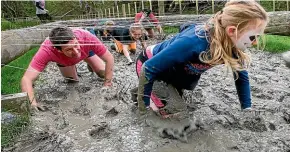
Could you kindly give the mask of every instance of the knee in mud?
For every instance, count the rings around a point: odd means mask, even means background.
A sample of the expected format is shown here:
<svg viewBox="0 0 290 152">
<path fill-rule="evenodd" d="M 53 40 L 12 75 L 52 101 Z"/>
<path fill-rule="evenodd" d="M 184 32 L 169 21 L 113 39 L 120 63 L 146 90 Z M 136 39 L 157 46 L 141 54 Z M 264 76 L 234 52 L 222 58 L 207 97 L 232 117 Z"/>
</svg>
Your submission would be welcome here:
<svg viewBox="0 0 290 152">
<path fill-rule="evenodd" d="M 99 70 L 96 74 L 101 78 L 105 78 L 105 70 Z"/>
<path fill-rule="evenodd" d="M 131 99 L 136 106 L 138 105 L 137 98 L 138 87 L 134 88 L 130 90 L 131 95 Z"/>
</svg>

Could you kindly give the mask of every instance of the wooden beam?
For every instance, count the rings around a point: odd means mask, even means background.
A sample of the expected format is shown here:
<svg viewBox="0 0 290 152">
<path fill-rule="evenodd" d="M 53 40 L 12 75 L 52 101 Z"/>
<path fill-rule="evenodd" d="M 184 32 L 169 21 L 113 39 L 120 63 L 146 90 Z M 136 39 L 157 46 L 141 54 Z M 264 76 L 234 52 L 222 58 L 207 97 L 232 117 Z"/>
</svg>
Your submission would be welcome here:
<svg viewBox="0 0 290 152">
<path fill-rule="evenodd" d="M 30 111 L 30 104 L 28 96 L 26 92 L 24 92 L 22 93 L 10 94 L 6 95 L 2 95 L 1 98 L 1 108 L 7 109 L 13 111 L 13 112 L 22 113 L 26 113 Z"/>
<path fill-rule="evenodd" d="M 1 102 L 4 103 L 2 102 L 17 101 L 24 101 L 28 100 L 28 96 L 26 92 L 22 93 L 11 94 L 5 95 L 1 95 Z"/>
</svg>

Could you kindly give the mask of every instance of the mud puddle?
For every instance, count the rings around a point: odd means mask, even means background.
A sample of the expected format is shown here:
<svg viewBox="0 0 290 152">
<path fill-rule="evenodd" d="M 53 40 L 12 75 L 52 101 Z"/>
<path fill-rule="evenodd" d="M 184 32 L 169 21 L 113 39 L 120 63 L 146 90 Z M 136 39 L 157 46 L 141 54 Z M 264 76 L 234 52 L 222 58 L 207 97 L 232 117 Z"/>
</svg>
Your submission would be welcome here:
<svg viewBox="0 0 290 152">
<path fill-rule="evenodd" d="M 138 80 L 135 71 L 135 65 L 127 66 L 125 57 L 114 53 L 115 59 L 114 87 L 108 91 L 101 90 L 103 80 L 88 71 L 84 62 L 77 65 L 80 73 L 80 82 L 72 84 L 66 83 L 54 63 L 49 65 L 36 84 L 38 101 L 47 106 L 48 111 L 36 113 L 32 116 L 33 124 L 30 131 L 22 135 L 18 142 L 10 151 L 102 151 L 159 151 L 163 152 L 170 151 L 267 151 L 290 151 L 290 145 L 290 110 L 290 69 L 286 68 L 279 54 L 271 54 L 259 51 L 252 51 L 252 57 L 253 61 L 249 73 L 252 92 L 254 112 L 241 112 L 232 75 L 227 75 L 221 70 L 223 66 L 216 67 L 206 72 L 202 77 L 195 91 L 185 91 L 183 99 L 186 100 L 184 117 L 178 120 L 161 120 L 153 115 L 149 115 L 145 121 L 133 111 L 130 90 L 137 86 Z M 168 128 L 173 132 L 190 123 L 199 124 L 195 121 L 199 121 L 202 125 L 192 125 L 193 130 L 187 137 L 186 142 L 161 136 L 160 129 Z M 137 59 L 137 55 L 132 55 L 132 59 Z M 163 94 L 161 96 L 168 96 L 171 92 Z M 177 127 L 173 124 L 183 124 Z M 173 101 L 181 99 L 173 98 Z"/>
</svg>

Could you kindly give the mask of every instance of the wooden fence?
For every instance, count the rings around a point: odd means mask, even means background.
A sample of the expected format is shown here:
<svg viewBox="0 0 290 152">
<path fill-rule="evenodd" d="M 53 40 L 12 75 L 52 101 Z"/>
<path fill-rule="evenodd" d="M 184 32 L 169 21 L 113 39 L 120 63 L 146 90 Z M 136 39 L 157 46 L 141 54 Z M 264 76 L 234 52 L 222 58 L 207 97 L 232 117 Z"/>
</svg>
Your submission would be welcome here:
<svg viewBox="0 0 290 152">
<path fill-rule="evenodd" d="M 137 7 L 137 2 L 129 2 L 126 4 L 117 5 L 116 7 L 107 8 L 99 9 L 99 11 L 98 12 L 93 14 L 81 15 L 77 17 L 78 19 L 101 18 L 120 18 L 133 17 L 138 12 L 142 9 L 146 8 L 150 8 L 152 10 L 153 7 L 157 7 L 159 11 L 153 12 L 159 16 L 163 16 L 168 15 L 165 13 L 165 9 L 164 0 L 158 0 L 158 2 L 157 6 L 153 6 L 152 4 L 152 0 L 141 0 L 141 6 Z M 220 8 L 216 8 L 216 4 L 221 1 L 209 0 L 192 0 L 188 1 L 178 0 L 173 0 L 171 4 L 169 5 L 174 5 L 174 9 L 176 7 L 174 14 L 188 14 L 188 12 L 184 12 L 185 7 L 183 3 L 192 3 L 196 5 L 193 7 L 194 13 L 194 14 L 198 14 L 197 15 L 202 13 L 200 9 L 200 2 L 206 2 L 212 6 L 207 6 L 207 10 L 206 14 L 213 14 L 220 10 Z M 276 3 L 280 1 L 277 0 L 269 0 L 269 2 L 272 1 L 272 9 L 267 11 L 276 11 Z M 286 10 L 282 10 L 285 11 L 289 11 L 289 0 L 285 0 Z M 260 0 L 256 0 L 259 2 L 260 4 Z"/>
</svg>

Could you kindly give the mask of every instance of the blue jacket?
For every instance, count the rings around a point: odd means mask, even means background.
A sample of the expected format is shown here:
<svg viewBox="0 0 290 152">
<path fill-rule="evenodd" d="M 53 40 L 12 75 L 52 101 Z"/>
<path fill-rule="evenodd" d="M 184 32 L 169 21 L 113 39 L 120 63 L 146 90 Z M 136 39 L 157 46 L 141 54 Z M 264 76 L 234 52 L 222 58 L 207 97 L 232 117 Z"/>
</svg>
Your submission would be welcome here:
<svg viewBox="0 0 290 152">
<path fill-rule="evenodd" d="M 201 52 L 205 51 L 209 51 L 209 43 L 204 36 L 207 33 L 203 30 L 196 31 L 196 25 L 191 25 L 178 34 L 174 37 L 170 39 L 156 45 L 153 50 L 153 57 L 147 60 L 143 65 L 143 69 L 145 74 L 144 91 L 143 101 L 145 102 L 145 106 L 150 106 L 150 97 L 152 90 L 153 82 L 162 76 L 167 75 L 167 76 L 174 75 L 181 75 L 181 80 L 184 77 L 190 77 L 190 79 L 185 79 L 188 81 L 198 81 L 202 73 L 211 68 L 211 66 L 200 61 L 199 56 Z M 246 108 L 251 107 L 251 100 L 250 87 L 248 75 L 247 71 L 242 71 L 238 72 L 239 78 L 235 82 L 236 87 L 242 109 Z"/>
</svg>

